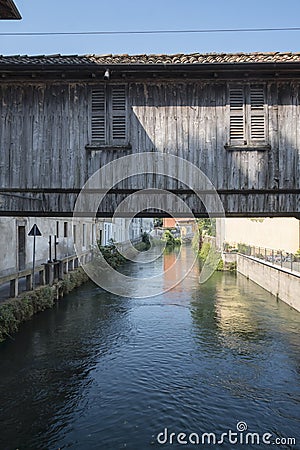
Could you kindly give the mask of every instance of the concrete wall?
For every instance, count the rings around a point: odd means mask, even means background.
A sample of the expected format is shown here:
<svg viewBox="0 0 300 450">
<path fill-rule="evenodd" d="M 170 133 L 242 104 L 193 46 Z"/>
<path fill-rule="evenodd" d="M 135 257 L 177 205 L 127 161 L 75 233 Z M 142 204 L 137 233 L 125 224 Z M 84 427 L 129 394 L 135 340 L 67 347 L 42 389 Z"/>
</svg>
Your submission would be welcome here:
<svg viewBox="0 0 300 450">
<path fill-rule="evenodd" d="M 235 263 L 237 260 L 237 253 L 222 252 L 222 258 L 224 263 L 226 264 Z"/>
<path fill-rule="evenodd" d="M 33 248 L 33 237 L 27 235 L 35 223 L 43 235 L 36 238 L 36 264 L 46 263 L 49 258 L 49 236 L 52 235 L 52 260 L 54 257 L 54 236 L 58 233 L 57 260 L 75 253 L 74 244 L 74 229 L 71 218 L 66 218 L 17 217 L 0 217 L 0 246 L 1 250 L 0 267 L 0 276 L 4 276 L 8 274 L 18 272 L 19 268 L 18 261 L 18 226 L 25 226 L 25 268 L 30 268 L 32 264 Z M 97 230 L 91 220 L 87 219 L 85 222 L 85 231 L 86 235 L 84 244 L 82 239 L 83 227 L 83 222 L 76 223 L 76 247 L 79 252 L 87 250 L 95 243 Z"/>
<path fill-rule="evenodd" d="M 224 220 L 225 226 L 224 240 L 231 244 L 244 243 L 248 245 L 273 249 L 283 250 L 294 253 L 300 248 L 300 220 L 293 218 L 271 218 L 259 219 L 237 218 L 228 218 Z"/>
<path fill-rule="evenodd" d="M 238 254 L 237 257 L 237 271 L 256 283 L 295 309 L 300 312 L 300 275 L 296 275 L 287 270 L 273 267 L 269 264 L 261 261 L 258 261 L 253 258 Z"/>
</svg>

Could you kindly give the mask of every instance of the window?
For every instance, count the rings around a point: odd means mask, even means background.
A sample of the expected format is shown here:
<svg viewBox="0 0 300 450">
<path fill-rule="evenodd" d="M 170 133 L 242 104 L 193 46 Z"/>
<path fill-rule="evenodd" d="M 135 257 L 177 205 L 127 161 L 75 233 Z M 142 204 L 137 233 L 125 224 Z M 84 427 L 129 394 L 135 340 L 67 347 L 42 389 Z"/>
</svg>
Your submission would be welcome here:
<svg viewBox="0 0 300 450">
<path fill-rule="evenodd" d="M 96 239 L 96 229 L 95 224 L 92 224 L 92 244 L 94 244 Z"/>
<path fill-rule="evenodd" d="M 82 227 L 82 246 L 85 247 L 86 245 L 86 224 L 83 224 Z"/>
<path fill-rule="evenodd" d="M 59 238 L 59 221 L 57 221 L 56 224 L 56 237 Z"/>
<path fill-rule="evenodd" d="M 68 237 L 68 222 L 64 222 L 64 236 L 65 238 Z"/>
<path fill-rule="evenodd" d="M 91 109 L 91 133 L 92 143 L 96 143 L 101 145 L 122 145 L 126 144 L 128 140 L 127 131 L 127 106 L 126 85 L 103 85 L 92 90 Z"/>
<path fill-rule="evenodd" d="M 229 134 L 230 134 L 230 146 L 257 146 L 267 144 L 267 113 L 265 95 L 265 87 L 262 85 L 253 85 L 248 84 L 244 85 L 235 85 L 229 87 L 229 99 L 230 119 Z"/>
<path fill-rule="evenodd" d="M 76 226 L 74 223 L 73 228 L 73 241 L 75 245 L 76 243 Z"/>
</svg>

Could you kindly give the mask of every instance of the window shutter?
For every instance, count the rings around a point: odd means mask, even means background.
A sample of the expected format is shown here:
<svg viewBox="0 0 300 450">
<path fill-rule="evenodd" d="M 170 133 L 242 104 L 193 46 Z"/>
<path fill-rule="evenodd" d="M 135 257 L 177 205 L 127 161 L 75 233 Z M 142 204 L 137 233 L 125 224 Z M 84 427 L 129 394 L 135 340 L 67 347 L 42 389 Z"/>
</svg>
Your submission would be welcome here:
<svg viewBox="0 0 300 450">
<path fill-rule="evenodd" d="M 117 142 L 125 142 L 127 134 L 126 113 L 127 106 L 126 101 L 126 91 L 125 86 L 112 86 L 111 98 L 112 106 L 112 141 L 116 143 Z"/>
<path fill-rule="evenodd" d="M 239 141 L 243 142 L 245 138 L 244 113 L 244 90 L 242 86 L 240 87 L 229 88 L 230 118 L 230 140 L 236 143 Z"/>
<path fill-rule="evenodd" d="M 250 132 L 251 140 L 257 140 L 261 141 L 266 139 L 265 124 L 265 103 L 264 86 L 250 86 L 250 113 L 251 117 L 250 124 Z"/>
<path fill-rule="evenodd" d="M 103 87 L 96 89 L 92 91 L 92 118 L 91 125 L 92 141 L 98 141 L 96 142 L 106 143 L 106 99 L 104 85 Z"/>
</svg>

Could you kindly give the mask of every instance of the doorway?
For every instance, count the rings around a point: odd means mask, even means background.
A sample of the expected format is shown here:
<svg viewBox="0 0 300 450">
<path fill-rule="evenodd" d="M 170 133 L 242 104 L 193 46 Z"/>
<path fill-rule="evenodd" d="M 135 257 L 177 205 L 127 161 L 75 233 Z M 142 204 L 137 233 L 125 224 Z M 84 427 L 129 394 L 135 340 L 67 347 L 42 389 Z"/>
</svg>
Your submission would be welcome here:
<svg viewBox="0 0 300 450">
<path fill-rule="evenodd" d="M 25 230 L 26 232 L 25 226 L 18 226 L 18 245 L 17 249 L 18 253 L 18 270 L 20 271 L 25 269 L 26 261 L 26 235 Z"/>
</svg>

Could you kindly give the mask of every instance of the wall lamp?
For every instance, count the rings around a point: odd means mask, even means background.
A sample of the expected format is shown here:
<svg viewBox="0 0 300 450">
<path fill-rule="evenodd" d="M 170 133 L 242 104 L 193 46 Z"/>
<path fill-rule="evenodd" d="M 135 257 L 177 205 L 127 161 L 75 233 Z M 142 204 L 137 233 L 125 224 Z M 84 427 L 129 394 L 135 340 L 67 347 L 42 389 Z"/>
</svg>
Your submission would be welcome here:
<svg viewBox="0 0 300 450">
<path fill-rule="evenodd" d="M 110 76 L 110 72 L 109 69 L 106 69 L 103 77 L 105 80 L 109 80 Z"/>
</svg>

